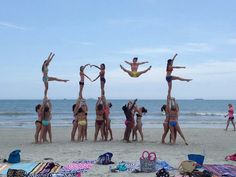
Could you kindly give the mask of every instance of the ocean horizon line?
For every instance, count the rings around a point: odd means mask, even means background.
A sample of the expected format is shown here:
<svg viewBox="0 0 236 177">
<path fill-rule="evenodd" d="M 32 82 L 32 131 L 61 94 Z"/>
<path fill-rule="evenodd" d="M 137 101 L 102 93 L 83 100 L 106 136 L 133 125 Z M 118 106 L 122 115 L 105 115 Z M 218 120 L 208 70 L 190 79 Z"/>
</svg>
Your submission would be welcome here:
<svg viewBox="0 0 236 177">
<path fill-rule="evenodd" d="M 197 98 L 175 98 L 178 100 L 184 100 L 189 101 L 187 100 L 194 101 L 235 101 L 236 99 L 236 98 L 234 99 L 213 99 Z M 34 98 L 36 99 L 32 98 L 33 99 L 29 98 L 21 98 L 19 99 L 15 98 L 12 98 L 8 99 L 0 99 L 0 101 L 8 101 L 6 100 L 13 101 L 25 101 L 40 100 L 44 100 L 41 98 Z M 166 100 L 165 98 L 156 99 L 144 98 L 138 98 L 136 99 L 145 101 L 148 100 L 155 101 L 155 100 L 159 101 Z M 79 98 L 53 98 L 50 100 L 60 100 L 58 101 L 67 100 L 76 100 Z M 137 98 L 135 98 L 106 98 L 109 100 L 133 100 Z M 86 100 L 97 100 L 97 98 L 83 98 Z"/>
</svg>

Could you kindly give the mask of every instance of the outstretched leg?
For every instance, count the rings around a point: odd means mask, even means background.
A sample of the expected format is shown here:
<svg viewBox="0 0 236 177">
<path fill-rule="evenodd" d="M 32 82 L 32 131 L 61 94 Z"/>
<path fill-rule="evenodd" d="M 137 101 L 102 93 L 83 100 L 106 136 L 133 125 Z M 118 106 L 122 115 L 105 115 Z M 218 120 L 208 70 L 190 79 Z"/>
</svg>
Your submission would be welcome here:
<svg viewBox="0 0 236 177">
<path fill-rule="evenodd" d="M 70 80 L 61 79 L 54 77 L 48 77 L 48 81 L 55 81 L 64 82 L 68 82 Z"/>
<path fill-rule="evenodd" d="M 139 71 L 137 75 L 137 77 L 138 77 L 143 74 L 150 70 L 152 66 L 148 67 L 146 70 L 142 71 Z"/>
<path fill-rule="evenodd" d="M 172 80 L 174 80 L 187 81 L 188 82 L 192 80 L 193 79 L 187 79 L 175 76 L 172 76 Z"/>
<path fill-rule="evenodd" d="M 125 72 L 128 73 L 130 77 L 133 77 L 132 71 L 130 71 L 126 69 L 121 65 L 120 64 L 120 68 Z"/>
</svg>

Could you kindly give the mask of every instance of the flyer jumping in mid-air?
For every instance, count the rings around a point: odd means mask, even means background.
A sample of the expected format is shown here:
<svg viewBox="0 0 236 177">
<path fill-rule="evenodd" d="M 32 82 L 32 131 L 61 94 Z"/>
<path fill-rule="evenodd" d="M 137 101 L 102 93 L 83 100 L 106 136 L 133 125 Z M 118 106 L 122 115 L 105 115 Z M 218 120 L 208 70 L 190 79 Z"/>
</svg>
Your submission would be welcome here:
<svg viewBox="0 0 236 177">
<path fill-rule="evenodd" d="M 131 70 L 129 70 L 125 69 L 121 64 L 120 66 L 123 71 L 129 74 L 130 77 L 132 77 L 136 78 L 150 70 L 152 66 L 149 66 L 146 70 L 140 71 L 138 71 L 138 69 L 139 65 L 143 64 L 148 63 L 148 61 L 144 62 L 138 62 L 138 58 L 136 57 L 134 57 L 132 62 L 124 61 L 131 66 Z"/>
</svg>

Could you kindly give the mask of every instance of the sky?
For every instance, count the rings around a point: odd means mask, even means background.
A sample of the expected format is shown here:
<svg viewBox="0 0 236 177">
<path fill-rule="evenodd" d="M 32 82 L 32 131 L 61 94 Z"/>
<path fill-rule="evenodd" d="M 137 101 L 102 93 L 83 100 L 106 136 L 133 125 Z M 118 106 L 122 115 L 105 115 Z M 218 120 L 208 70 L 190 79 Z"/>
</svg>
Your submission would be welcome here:
<svg viewBox="0 0 236 177">
<path fill-rule="evenodd" d="M 50 82 L 48 96 L 52 99 L 73 99 L 78 98 L 79 67 L 88 63 L 98 65 L 106 63 L 106 81 L 105 89 L 107 98 L 112 99 L 165 99 L 167 95 L 167 83 L 165 79 L 167 59 L 172 58 L 174 54 L 178 53 L 174 66 L 186 66 L 186 69 L 175 69 L 171 75 L 194 79 L 190 82 L 173 81 L 172 95 L 178 99 L 193 99 L 197 98 L 210 99 L 236 99 L 236 0 L 230 0 L 147 0 L 73 0 L 69 1 L 63 0 L 15 0 L 7 1 L 1 0 L 0 5 L 0 74 L 1 78 L 0 89 L 0 99 L 43 99 L 44 89 L 41 68 L 43 62 L 52 51 L 56 55 L 50 64 L 48 75 L 71 80 L 67 83 Z M 151 70 L 138 78 L 131 78 L 118 67 L 121 63 L 125 68 L 131 69 L 124 61 L 131 61 L 133 57 L 138 57 L 139 62 L 146 61 L 150 62 L 139 67 L 140 71 L 152 66 Z M 92 82 L 86 79 L 83 94 L 85 98 L 97 98 L 100 94 L 100 81 Z M 93 79 L 98 75 L 99 71 L 95 68 L 87 67 L 85 73 Z"/>
</svg>

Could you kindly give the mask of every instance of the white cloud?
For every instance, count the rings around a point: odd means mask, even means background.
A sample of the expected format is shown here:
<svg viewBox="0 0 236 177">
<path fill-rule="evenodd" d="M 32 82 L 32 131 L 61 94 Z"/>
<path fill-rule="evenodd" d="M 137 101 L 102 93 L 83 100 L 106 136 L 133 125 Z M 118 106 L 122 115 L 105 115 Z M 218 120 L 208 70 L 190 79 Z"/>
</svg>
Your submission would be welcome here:
<svg viewBox="0 0 236 177">
<path fill-rule="evenodd" d="M 26 30 L 26 28 L 24 28 L 24 27 L 13 24 L 6 22 L 0 22 L 0 27 L 4 27 L 9 28 L 21 30 Z"/>
<path fill-rule="evenodd" d="M 179 53 L 183 52 L 184 53 L 190 52 L 188 53 L 197 52 L 206 52 L 214 50 L 213 46 L 210 45 L 206 43 L 195 43 L 191 42 L 193 43 L 188 43 L 181 45 L 166 47 L 157 47 L 145 48 L 147 47 L 141 48 L 134 48 L 122 51 L 120 52 L 124 54 L 136 55 L 161 54 L 168 54 L 172 53 L 172 54 L 177 52 Z"/>
</svg>

